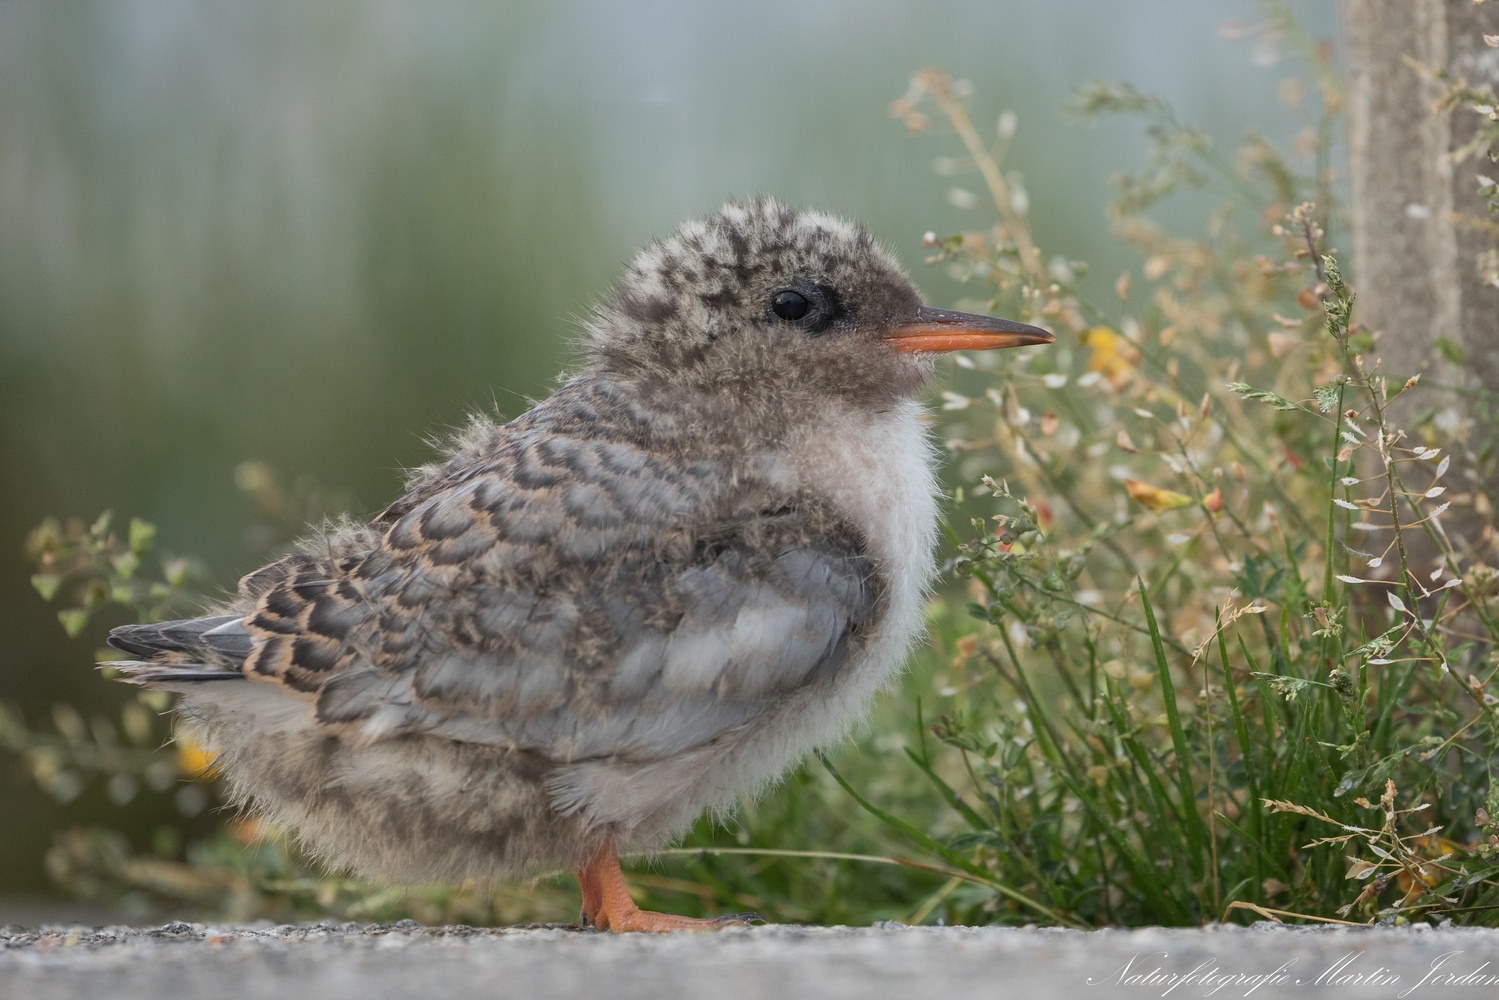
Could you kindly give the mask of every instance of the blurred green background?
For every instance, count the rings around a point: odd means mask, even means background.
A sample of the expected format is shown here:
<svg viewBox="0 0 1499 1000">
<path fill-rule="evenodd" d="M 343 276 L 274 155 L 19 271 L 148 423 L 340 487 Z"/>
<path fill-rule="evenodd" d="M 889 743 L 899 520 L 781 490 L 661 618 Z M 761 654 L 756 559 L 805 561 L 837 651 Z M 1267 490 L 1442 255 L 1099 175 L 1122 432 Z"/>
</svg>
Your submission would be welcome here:
<svg viewBox="0 0 1499 1000">
<path fill-rule="evenodd" d="M 425 460 L 425 440 L 480 406 L 517 414 L 565 368 L 577 320 L 637 246 L 733 196 L 765 193 L 860 219 L 902 255 L 933 302 L 950 304 L 962 289 L 921 264 L 920 234 L 955 230 L 970 219 L 949 194 L 977 178 L 936 176 L 933 159 L 959 152 L 951 135 L 910 138 L 886 113 L 914 70 L 937 64 L 974 83 L 973 119 L 986 129 L 1008 108 L 1021 122 L 1006 166 L 1024 173 L 1039 243 L 1090 263 L 1099 295 L 1135 260 L 1107 235 L 1108 174 L 1138 165 L 1146 146 L 1132 125 L 1069 126 L 1061 111 L 1073 86 L 1094 78 L 1122 78 L 1163 97 L 1228 148 L 1250 127 L 1284 141 L 1303 124 L 1277 100 L 1277 54 L 1270 45 L 1224 38 L 1224 22 L 1257 19 L 1255 3 L 1169 0 L 1116 4 L 1090 0 L 820 0 L 617 4 L 602 1 L 405 3 L 13 0 L 0 5 L 0 636 L 0 695 L 41 725 L 54 701 L 111 711 L 128 693 L 95 677 L 90 654 L 123 612 L 70 641 L 27 581 L 23 537 L 46 514 L 92 518 L 105 508 L 158 523 L 161 551 L 202 556 L 225 589 L 261 558 L 251 501 L 235 489 L 234 467 L 251 458 L 346 493 L 351 510 L 371 514 L 396 493 L 400 468 Z M 13 767 L 0 774 L 0 894 L 48 891 L 41 860 L 56 828 L 100 822 L 148 829 L 147 800 L 120 811 L 97 789 L 59 806 Z M 1293 7 L 1312 36 L 1334 36 L 1334 5 L 1306 0 Z"/>
</svg>

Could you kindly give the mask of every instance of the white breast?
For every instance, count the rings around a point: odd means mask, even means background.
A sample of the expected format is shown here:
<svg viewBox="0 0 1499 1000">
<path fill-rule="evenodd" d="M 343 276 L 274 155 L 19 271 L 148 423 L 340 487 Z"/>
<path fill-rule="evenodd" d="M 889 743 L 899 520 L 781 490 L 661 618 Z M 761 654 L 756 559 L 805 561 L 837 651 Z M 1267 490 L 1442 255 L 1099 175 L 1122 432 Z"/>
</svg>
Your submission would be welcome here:
<svg viewBox="0 0 1499 1000">
<path fill-rule="evenodd" d="M 923 597 L 933 574 L 937 511 L 937 488 L 933 469 L 935 457 L 921 421 L 922 408 L 912 399 L 879 414 L 846 407 L 835 408 L 829 420 L 805 429 L 789 449 L 798 485 L 831 498 L 863 533 L 891 588 L 880 630 L 853 679 L 859 695 L 867 696 L 901 667 L 911 642 L 921 631 Z"/>
<path fill-rule="evenodd" d="M 923 602 L 934 571 L 937 499 L 933 452 L 920 419 L 922 411 L 916 401 L 905 401 L 885 412 L 827 407 L 816 424 L 805 427 L 777 457 L 790 481 L 785 484 L 829 497 L 862 532 L 889 588 L 876 629 L 838 672 L 830 689 L 817 687 L 785 701 L 761 719 L 699 775 L 704 802 L 724 802 L 727 792 L 764 785 L 810 750 L 840 740 L 868 710 L 877 691 L 899 673 L 923 627 Z"/>
<path fill-rule="evenodd" d="M 830 498 L 863 533 L 888 587 L 877 628 L 838 672 L 830 689 L 819 686 L 783 700 L 749 726 L 669 758 L 642 765 L 623 760 L 595 761 L 568 767 L 547 785 L 555 803 L 583 812 L 590 824 L 614 826 L 624 848 L 653 849 L 684 830 L 706 808 L 729 809 L 739 794 L 765 786 L 811 749 L 833 743 L 847 733 L 869 707 L 876 692 L 901 670 L 922 627 L 923 599 L 933 571 L 937 504 L 932 452 L 920 421 L 920 405 L 908 400 L 883 413 L 829 407 L 820 411 L 818 424 L 807 426 L 761 466 L 790 490 L 805 490 Z"/>
</svg>

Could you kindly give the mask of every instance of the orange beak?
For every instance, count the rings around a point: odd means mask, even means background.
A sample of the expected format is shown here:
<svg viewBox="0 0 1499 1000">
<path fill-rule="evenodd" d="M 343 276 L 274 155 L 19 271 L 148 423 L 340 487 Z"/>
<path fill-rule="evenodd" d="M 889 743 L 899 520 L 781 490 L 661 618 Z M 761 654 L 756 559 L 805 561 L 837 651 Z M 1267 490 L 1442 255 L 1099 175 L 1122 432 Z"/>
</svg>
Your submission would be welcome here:
<svg viewBox="0 0 1499 1000">
<path fill-rule="evenodd" d="M 1043 329 L 1007 320 L 922 306 L 918 308 L 915 321 L 894 327 L 883 335 L 883 339 L 898 351 L 907 352 L 942 353 L 961 350 L 989 350 L 1053 343 L 1055 336 Z"/>
</svg>

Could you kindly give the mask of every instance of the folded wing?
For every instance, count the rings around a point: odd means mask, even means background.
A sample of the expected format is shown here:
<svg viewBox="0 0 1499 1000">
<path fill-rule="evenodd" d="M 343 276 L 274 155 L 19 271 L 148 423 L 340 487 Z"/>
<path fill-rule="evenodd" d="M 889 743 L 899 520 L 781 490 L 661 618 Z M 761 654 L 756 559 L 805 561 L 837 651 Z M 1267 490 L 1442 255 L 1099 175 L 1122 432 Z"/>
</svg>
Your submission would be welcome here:
<svg viewBox="0 0 1499 1000">
<path fill-rule="evenodd" d="M 481 451 L 436 470 L 366 530 L 304 550 L 247 577 L 241 588 L 254 609 L 239 617 L 135 627 L 111 641 L 142 657 L 134 679 L 150 682 L 191 669 L 221 677 L 226 666 L 252 679 L 275 683 L 314 702 L 315 721 L 350 739 L 370 742 L 414 733 L 533 751 L 562 762 L 608 757 L 662 759 L 749 723 L 782 696 L 834 677 L 870 622 L 878 599 L 879 579 L 857 533 L 809 497 L 787 497 L 729 458 L 665 459 L 626 430 L 586 413 L 563 393 L 495 433 Z M 608 399 L 581 402 L 607 410 Z"/>
</svg>

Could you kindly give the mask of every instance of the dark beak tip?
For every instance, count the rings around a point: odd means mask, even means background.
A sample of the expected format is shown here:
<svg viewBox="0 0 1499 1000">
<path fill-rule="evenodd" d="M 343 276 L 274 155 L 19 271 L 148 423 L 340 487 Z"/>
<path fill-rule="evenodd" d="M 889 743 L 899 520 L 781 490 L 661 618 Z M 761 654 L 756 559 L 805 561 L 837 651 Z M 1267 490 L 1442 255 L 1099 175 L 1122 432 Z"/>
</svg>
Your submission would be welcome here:
<svg viewBox="0 0 1499 1000">
<path fill-rule="evenodd" d="M 1005 319 L 923 306 L 917 309 L 916 323 L 965 328 L 969 330 L 1011 334 L 1023 339 L 1026 346 L 1055 343 L 1055 335 L 1042 328 Z"/>
</svg>

